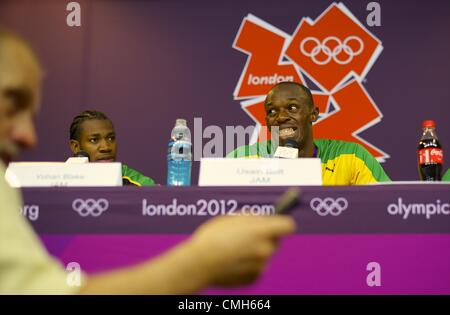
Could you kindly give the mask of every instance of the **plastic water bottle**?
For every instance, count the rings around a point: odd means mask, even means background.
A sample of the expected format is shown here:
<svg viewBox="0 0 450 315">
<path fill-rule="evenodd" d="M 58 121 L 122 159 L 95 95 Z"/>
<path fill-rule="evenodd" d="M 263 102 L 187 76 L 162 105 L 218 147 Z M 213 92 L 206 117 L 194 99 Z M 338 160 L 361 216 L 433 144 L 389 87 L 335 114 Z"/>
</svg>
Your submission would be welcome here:
<svg viewBox="0 0 450 315">
<path fill-rule="evenodd" d="M 168 144 L 167 159 L 168 163 L 167 184 L 169 186 L 190 186 L 191 180 L 191 174 L 192 156 L 191 149 L 192 145 L 191 140 L 191 134 L 189 129 L 186 124 L 186 120 L 182 119 L 177 119 L 174 127 L 171 133 L 171 138 Z"/>
</svg>

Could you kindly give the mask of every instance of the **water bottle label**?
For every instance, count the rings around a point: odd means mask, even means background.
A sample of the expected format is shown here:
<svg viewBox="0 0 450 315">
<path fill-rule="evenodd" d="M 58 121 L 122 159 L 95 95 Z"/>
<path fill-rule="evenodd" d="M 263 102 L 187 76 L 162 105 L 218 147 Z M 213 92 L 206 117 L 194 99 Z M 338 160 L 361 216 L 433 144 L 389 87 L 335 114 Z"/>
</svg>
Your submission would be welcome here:
<svg viewBox="0 0 450 315">
<path fill-rule="evenodd" d="M 420 164 L 439 164 L 437 163 L 443 164 L 443 150 L 439 148 L 426 148 L 418 151 L 419 163 Z"/>
</svg>

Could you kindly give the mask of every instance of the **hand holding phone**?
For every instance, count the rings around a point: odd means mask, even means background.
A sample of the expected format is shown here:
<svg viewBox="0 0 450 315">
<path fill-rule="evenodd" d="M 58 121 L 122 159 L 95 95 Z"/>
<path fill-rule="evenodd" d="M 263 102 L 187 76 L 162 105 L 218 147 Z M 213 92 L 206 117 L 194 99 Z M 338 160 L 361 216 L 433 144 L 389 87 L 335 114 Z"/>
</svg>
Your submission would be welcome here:
<svg viewBox="0 0 450 315">
<path fill-rule="evenodd" d="M 300 195 L 301 195 L 300 190 L 298 187 L 291 187 L 283 193 L 283 194 L 275 203 L 275 214 L 283 214 L 287 213 L 287 211 L 294 207 L 298 202 Z"/>
</svg>

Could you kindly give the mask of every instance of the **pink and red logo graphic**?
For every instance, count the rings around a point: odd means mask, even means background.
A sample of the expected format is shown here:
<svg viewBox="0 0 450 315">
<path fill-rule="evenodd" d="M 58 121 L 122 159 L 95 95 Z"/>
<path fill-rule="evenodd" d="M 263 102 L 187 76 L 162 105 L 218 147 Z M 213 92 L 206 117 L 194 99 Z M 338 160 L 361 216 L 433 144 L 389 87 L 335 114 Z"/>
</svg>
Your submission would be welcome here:
<svg viewBox="0 0 450 315">
<path fill-rule="evenodd" d="M 364 79 L 383 49 L 382 43 L 364 27 L 342 3 L 333 3 L 314 21 L 307 17 L 302 18 L 294 34 L 290 35 L 251 14 L 244 18 L 232 47 L 249 55 L 233 95 L 235 100 L 239 100 L 243 109 L 256 123 L 258 127 L 265 126 L 265 113 L 263 104 L 266 94 L 277 83 L 284 81 L 295 81 L 306 85 L 305 78 L 313 82 L 318 88 L 311 88 L 314 101 L 320 112 L 319 120 L 314 124 L 314 134 L 316 138 L 330 138 L 356 142 L 362 145 L 380 161 L 384 161 L 389 155 L 357 135 L 379 122 L 383 116 L 362 84 Z M 263 135 L 254 134 L 254 142 Z"/>
</svg>

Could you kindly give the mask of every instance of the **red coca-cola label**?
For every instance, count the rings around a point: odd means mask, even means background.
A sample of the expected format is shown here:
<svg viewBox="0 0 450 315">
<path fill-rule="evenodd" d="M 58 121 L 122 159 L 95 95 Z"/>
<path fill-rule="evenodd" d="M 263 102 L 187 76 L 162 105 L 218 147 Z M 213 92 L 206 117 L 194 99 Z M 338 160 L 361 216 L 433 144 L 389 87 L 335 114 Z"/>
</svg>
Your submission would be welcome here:
<svg viewBox="0 0 450 315">
<path fill-rule="evenodd" d="M 426 148 L 418 151 L 419 164 L 433 164 L 438 163 L 443 164 L 443 150 L 439 148 Z"/>
</svg>

